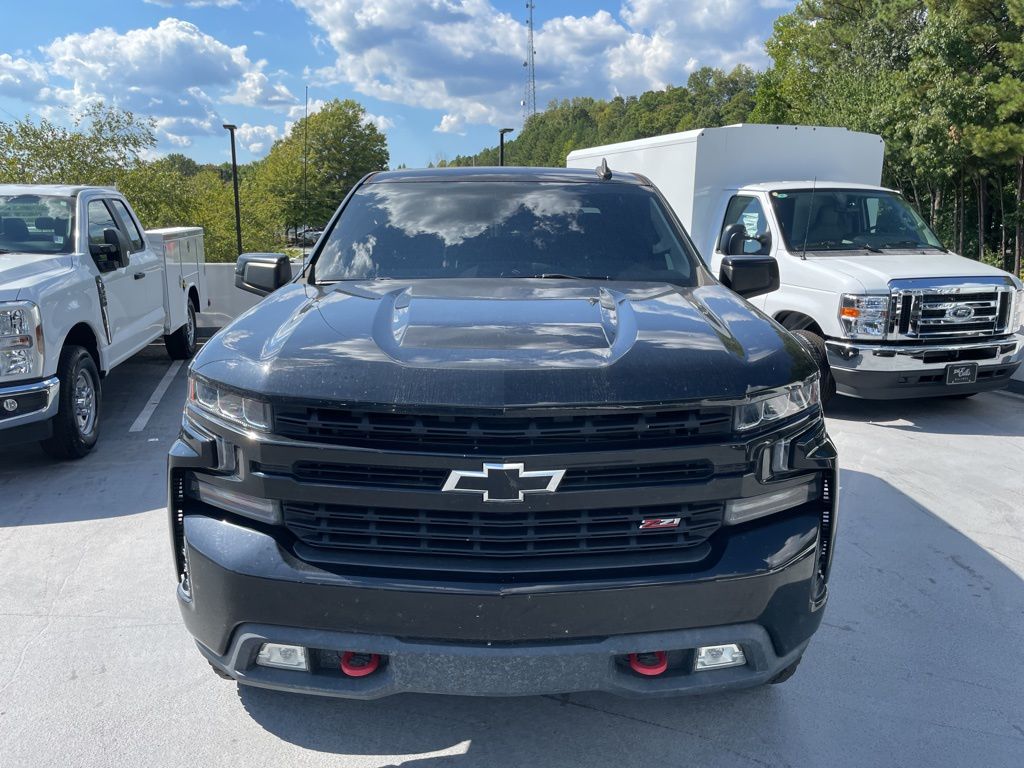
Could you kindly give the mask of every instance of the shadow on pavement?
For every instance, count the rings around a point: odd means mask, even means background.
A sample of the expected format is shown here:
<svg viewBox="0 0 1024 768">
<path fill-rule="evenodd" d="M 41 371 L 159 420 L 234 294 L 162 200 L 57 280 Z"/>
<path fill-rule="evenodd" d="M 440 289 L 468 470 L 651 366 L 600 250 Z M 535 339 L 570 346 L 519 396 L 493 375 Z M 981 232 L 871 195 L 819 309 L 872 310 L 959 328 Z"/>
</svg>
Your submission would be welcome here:
<svg viewBox="0 0 1024 768">
<path fill-rule="evenodd" d="M 827 417 L 848 421 L 869 422 L 886 428 L 939 435 L 966 435 L 1009 436 L 1020 437 L 1021 433 L 1014 420 L 1007 418 L 1008 414 L 1024 411 L 1024 397 L 1003 390 L 990 393 L 982 393 L 966 399 L 936 398 L 901 400 L 867 400 L 838 396 L 829 402 L 826 412 Z"/>
<path fill-rule="evenodd" d="M 1024 668 L 1017 652 L 1024 637 L 1024 586 L 1020 576 L 947 522 L 883 480 L 863 472 L 843 472 L 840 536 L 825 621 L 795 678 L 783 685 L 702 698 L 627 700 L 597 693 L 515 699 L 482 699 L 404 695 L 370 703 L 308 697 L 239 686 L 240 700 L 253 721 L 277 737 L 310 750 L 348 755 L 380 755 L 392 765 L 540 766 L 783 765 L 1019 765 L 1024 749 Z"/>
</svg>

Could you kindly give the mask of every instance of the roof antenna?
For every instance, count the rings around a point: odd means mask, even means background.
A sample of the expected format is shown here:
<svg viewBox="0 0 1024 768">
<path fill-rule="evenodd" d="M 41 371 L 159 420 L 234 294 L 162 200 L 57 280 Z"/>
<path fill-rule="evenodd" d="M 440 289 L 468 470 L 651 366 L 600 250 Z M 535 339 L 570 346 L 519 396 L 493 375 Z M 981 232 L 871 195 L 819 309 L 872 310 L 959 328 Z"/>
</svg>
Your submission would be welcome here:
<svg viewBox="0 0 1024 768">
<path fill-rule="evenodd" d="M 602 180 L 608 180 L 612 178 L 612 173 L 608 165 L 606 158 L 602 158 L 602 162 L 600 166 L 595 169 L 598 177 Z"/>
<path fill-rule="evenodd" d="M 805 236 L 801 256 L 801 260 L 806 260 L 806 254 L 811 218 L 813 211 L 813 206 L 816 189 L 816 176 L 815 176 L 812 183 L 812 188 L 805 230 Z"/>
</svg>

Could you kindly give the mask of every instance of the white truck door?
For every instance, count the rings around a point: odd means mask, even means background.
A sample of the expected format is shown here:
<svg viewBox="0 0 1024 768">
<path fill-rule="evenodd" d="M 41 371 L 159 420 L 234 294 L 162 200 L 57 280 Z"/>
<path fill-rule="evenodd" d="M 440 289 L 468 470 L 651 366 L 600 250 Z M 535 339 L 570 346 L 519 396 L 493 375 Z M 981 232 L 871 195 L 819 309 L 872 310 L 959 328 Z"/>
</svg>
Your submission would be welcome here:
<svg viewBox="0 0 1024 768">
<path fill-rule="evenodd" d="M 139 347 L 156 338 L 163 335 L 165 324 L 165 310 L 162 253 L 158 253 L 143 236 L 141 228 L 126 204 L 121 200 L 115 198 L 108 201 L 131 245 L 130 263 L 128 270 L 135 284 L 131 299 L 134 317 L 138 321 Z"/>
</svg>

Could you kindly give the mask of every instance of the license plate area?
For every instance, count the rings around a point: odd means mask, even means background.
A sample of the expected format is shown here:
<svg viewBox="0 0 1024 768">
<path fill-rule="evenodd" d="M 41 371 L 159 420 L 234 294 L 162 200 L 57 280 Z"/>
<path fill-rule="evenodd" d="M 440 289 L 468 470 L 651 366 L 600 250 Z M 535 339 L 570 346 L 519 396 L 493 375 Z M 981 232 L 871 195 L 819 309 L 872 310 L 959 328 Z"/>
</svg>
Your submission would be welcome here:
<svg viewBox="0 0 1024 768">
<path fill-rule="evenodd" d="M 949 385 L 972 384 L 976 382 L 978 371 L 978 363 L 973 362 L 969 363 L 954 363 L 946 366 L 945 384 Z"/>
</svg>

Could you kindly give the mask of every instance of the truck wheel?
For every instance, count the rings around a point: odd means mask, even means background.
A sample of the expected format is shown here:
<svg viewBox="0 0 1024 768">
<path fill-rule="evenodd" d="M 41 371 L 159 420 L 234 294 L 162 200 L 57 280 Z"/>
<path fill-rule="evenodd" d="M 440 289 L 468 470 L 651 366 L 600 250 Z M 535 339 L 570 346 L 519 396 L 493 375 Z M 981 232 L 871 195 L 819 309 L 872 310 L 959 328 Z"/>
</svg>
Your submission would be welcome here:
<svg viewBox="0 0 1024 768">
<path fill-rule="evenodd" d="M 41 442 L 41 447 L 49 456 L 59 459 L 77 459 L 86 456 L 96 444 L 99 433 L 101 396 L 100 377 L 93 358 L 84 348 L 72 345 L 64 348 L 61 353 L 57 374 L 60 382 L 58 411 L 52 422 L 52 436 Z"/>
<path fill-rule="evenodd" d="M 191 359 L 196 351 L 196 338 L 197 334 L 196 311 L 190 299 L 187 305 L 187 319 L 185 324 L 173 333 L 164 337 L 166 349 L 170 357 L 175 360 L 184 360 Z"/>
<path fill-rule="evenodd" d="M 824 339 L 811 331 L 805 330 L 798 330 L 791 332 L 803 340 L 807 349 L 818 366 L 821 377 L 820 382 L 821 400 L 823 407 L 836 393 L 836 385 L 829 366 Z"/>
<path fill-rule="evenodd" d="M 795 673 L 800 663 L 802 656 L 796 659 L 793 663 L 781 671 L 774 677 L 767 682 L 772 685 L 780 684 L 789 680 Z"/>
</svg>

